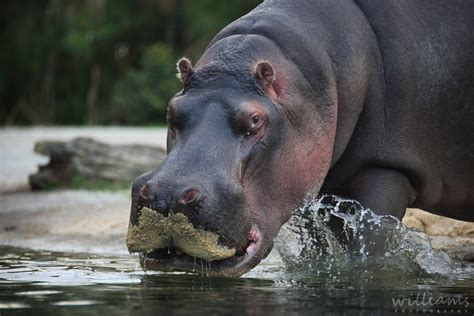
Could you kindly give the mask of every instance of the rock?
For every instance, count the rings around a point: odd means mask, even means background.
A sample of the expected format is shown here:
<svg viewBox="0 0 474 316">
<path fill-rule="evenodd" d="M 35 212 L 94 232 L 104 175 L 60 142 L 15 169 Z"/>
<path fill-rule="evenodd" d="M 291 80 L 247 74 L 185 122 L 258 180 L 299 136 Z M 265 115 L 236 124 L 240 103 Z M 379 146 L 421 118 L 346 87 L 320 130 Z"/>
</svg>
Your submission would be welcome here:
<svg viewBox="0 0 474 316">
<path fill-rule="evenodd" d="M 431 236 L 430 239 L 433 248 L 445 251 L 450 257 L 458 259 L 464 261 L 474 262 L 474 238 L 464 237 L 458 237 L 436 236 Z"/>
<path fill-rule="evenodd" d="M 57 141 L 41 141 L 35 144 L 34 152 L 50 157 L 49 163 L 39 167 L 38 173 L 29 176 L 30 187 L 34 190 L 38 190 L 62 187 L 71 187 L 75 184 L 86 184 L 99 181 L 106 184 L 124 184 L 129 185 L 139 175 L 155 168 L 165 159 L 166 153 L 164 148 L 141 145 L 118 145 L 114 146 L 99 142 L 89 138 L 77 138 L 69 142 Z"/>
<path fill-rule="evenodd" d="M 415 228 L 426 233 L 430 236 L 430 240 L 433 247 L 444 251 L 451 257 L 466 261 L 474 261 L 474 223 L 456 220 L 432 214 L 419 209 L 408 209 L 402 222 L 408 227 Z"/>
<path fill-rule="evenodd" d="M 407 209 L 403 222 L 406 226 L 419 229 L 431 236 L 467 237 L 468 238 L 472 238 L 474 243 L 474 223 L 461 221 L 448 218 L 432 214 L 419 209 Z"/>
</svg>

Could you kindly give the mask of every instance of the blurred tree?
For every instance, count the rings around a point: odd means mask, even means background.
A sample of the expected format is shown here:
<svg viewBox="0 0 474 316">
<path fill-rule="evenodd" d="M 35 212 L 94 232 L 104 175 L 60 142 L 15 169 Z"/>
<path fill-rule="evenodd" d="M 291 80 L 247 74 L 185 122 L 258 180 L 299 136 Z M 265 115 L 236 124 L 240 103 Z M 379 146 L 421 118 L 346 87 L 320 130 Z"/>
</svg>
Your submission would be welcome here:
<svg viewBox="0 0 474 316">
<path fill-rule="evenodd" d="M 150 121 L 149 119 L 164 118 L 166 114 L 166 105 L 171 96 L 179 90 L 180 85 L 175 75 L 176 71 L 174 66 L 175 58 L 170 47 L 162 43 L 158 43 L 148 47 L 142 57 L 142 63 L 139 68 L 127 72 L 116 84 L 112 92 L 112 102 L 113 106 L 109 108 L 109 113 L 103 116 L 110 122 L 117 124 L 127 123 L 132 125 Z M 134 113 L 131 117 L 130 113 Z"/>
<path fill-rule="evenodd" d="M 183 35 L 183 43 L 187 44 L 181 47 L 185 51 L 187 55 L 194 60 L 198 58 L 217 32 L 234 20 L 249 12 L 262 1 L 248 0 L 229 1 L 201 0 L 197 1 L 187 0 L 183 8 L 183 27 L 181 31 Z"/>
<path fill-rule="evenodd" d="M 168 100 L 180 87 L 174 75 L 176 58 L 186 55 L 196 60 L 215 33 L 228 23 L 249 11 L 261 1 L 254 0 L 223 1 L 215 0 L 85 0 L 81 1 L 65 0 L 5 0 L 0 15 L 0 68 L 0 121 L 5 125 L 26 124 L 154 124 L 164 121 L 165 108 Z"/>
</svg>

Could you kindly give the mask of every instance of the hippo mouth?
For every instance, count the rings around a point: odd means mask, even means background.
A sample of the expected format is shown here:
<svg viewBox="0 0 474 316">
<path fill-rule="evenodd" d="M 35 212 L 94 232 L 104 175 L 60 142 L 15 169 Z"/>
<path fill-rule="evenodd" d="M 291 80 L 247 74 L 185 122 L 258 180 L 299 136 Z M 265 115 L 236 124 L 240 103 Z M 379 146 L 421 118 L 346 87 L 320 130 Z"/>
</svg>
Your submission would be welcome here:
<svg viewBox="0 0 474 316">
<path fill-rule="evenodd" d="M 130 252 L 138 252 L 140 256 L 140 264 L 144 270 L 154 270 L 166 272 L 178 271 L 203 274 L 211 276 L 222 276 L 237 277 L 252 269 L 261 259 L 262 245 L 262 235 L 260 230 L 255 224 L 248 233 L 247 244 L 242 247 L 230 247 L 224 243 L 225 237 L 209 231 L 195 228 L 184 214 L 178 213 L 168 216 L 164 216 L 148 208 L 144 207 L 139 211 L 140 215 L 138 223 L 134 225 L 130 224 L 127 236 L 127 246 Z"/>
</svg>

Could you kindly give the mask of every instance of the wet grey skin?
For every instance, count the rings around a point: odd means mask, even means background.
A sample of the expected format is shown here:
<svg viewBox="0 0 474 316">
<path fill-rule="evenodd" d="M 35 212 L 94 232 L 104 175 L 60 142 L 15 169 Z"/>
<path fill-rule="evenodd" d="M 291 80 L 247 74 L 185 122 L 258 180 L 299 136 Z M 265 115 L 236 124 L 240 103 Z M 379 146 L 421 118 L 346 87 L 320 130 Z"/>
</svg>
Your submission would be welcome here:
<svg viewBox="0 0 474 316">
<path fill-rule="evenodd" d="M 440 215 L 468 221 L 474 220 L 474 68 L 473 57 L 474 1 L 448 2 L 406 1 L 309 1 L 270 1 L 263 3 L 248 14 L 232 23 L 216 35 L 194 67 L 188 59 L 180 59 L 178 69 L 183 88 L 170 102 L 168 108 L 168 156 L 159 168 L 139 177 L 133 185 L 130 225 L 138 225 L 142 207 L 147 207 L 165 216 L 177 213 L 185 214 L 194 228 L 218 234 L 220 246 L 235 250 L 235 255 L 225 259 L 208 261 L 182 253 L 180 249 L 157 249 L 141 253 L 142 265 L 145 269 L 191 271 L 202 268 L 212 275 L 239 276 L 255 266 L 269 253 L 280 228 L 305 198 L 321 193 L 330 193 L 357 200 L 379 214 L 389 214 L 401 219 L 407 207 L 418 207 Z"/>
</svg>

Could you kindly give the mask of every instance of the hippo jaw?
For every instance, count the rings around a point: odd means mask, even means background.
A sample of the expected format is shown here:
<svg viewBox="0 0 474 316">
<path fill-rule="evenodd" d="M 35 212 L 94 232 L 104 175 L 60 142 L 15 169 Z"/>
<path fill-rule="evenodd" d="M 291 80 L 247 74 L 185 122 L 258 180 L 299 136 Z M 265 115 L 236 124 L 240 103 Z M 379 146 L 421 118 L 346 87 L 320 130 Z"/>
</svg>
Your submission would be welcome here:
<svg viewBox="0 0 474 316">
<path fill-rule="evenodd" d="M 249 239 L 249 244 L 243 254 L 236 254 L 224 259 L 209 261 L 198 257 L 194 257 L 184 253 L 179 254 L 175 249 L 159 249 L 149 253 L 140 252 L 140 265 L 145 270 L 154 270 L 166 272 L 174 272 L 176 271 L 202 274 L 207 276 L 230 277 L 238 277 L 247 272 L 257 265 L 261 261 L 262 245 L 262 238 L 254 241 Z M 261 231 L 257 228 L 249 234 L 259 235 Z"/>
<path fill-rule="evenodd" d="M 249 232 L 247 244 L 239 250 L 223 245 L 218 234 L 206 230 L 194 228 L 184 214 L 179 213 L 164 217 L 149 208 L 145 207 L 137 210 L 140 214 L 138 225 L 130 224 L 127 237 L 127 246 L 130 252 L 139 252 L 140 264 L 144 270 L 154 270 L 166 272 L 172 272 L 177 271 L 193 273 L 200 273 L 211 276 L 237 277 L 247 272 L 260 262 L 265 255 L 265 249 L 271 249 L 271 245 L 264 247 L 265 242 L 260 229 L 254 224 Z"/>
</svg>

